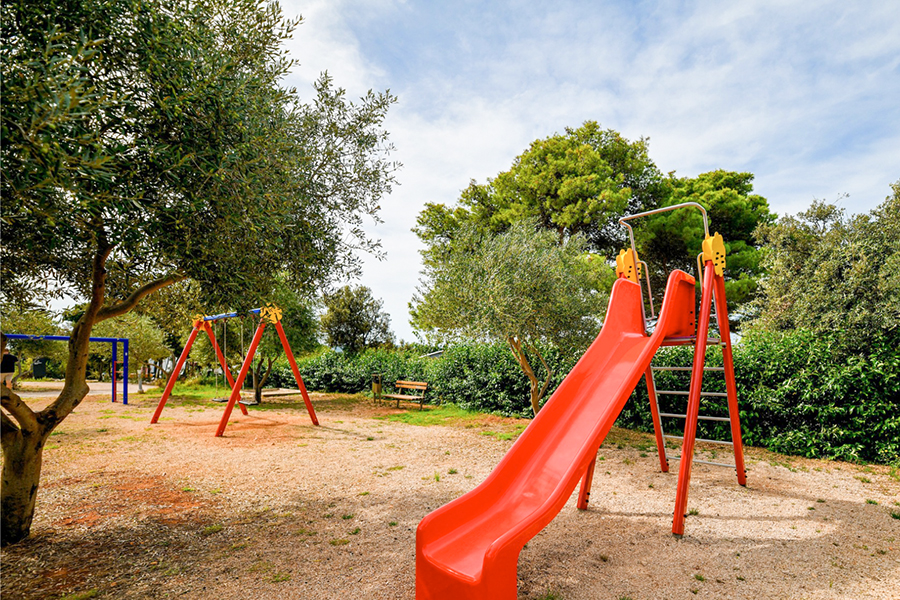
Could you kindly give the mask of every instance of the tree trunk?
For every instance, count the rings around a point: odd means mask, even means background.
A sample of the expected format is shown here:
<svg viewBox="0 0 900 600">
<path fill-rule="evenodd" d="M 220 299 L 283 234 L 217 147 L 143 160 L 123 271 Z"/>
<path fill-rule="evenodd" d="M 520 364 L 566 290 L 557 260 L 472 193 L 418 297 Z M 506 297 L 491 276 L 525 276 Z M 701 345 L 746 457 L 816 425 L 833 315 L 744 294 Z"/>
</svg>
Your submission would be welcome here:
<svg viewBox="0 0 900 600">
<path fill-rule="evenodd" d="M 42 454 L 46 435 L 40 432 L 25 433 L 20 430 L 14 434 L 15 438 L 11 443 L 3 445 L 2 486 L 0 490 L 0 509 L 3 513 L 0 517 L 0 538 L 3 546 L 21 541 L 29 535 L 33 519 L 37 492 L 39 484 L 42 464 Z"/>
<path fill-rule="evenodd" d="M 530 385 L 530 400 L 534 415 L 536 416 L 540 409 L 540 401 L 547 391 L 552 374 L 546 362 L 540 353 L 534 345 L 530 346 L 531 351 L 537 355 L 547 372 L 547 377 L 542 385 L 530 364 L 521 340 L 513 336 L 509 336 L 507 340 L 516 359 L 523 371 L 529 379 Z"/>
<path fill-rule="evenodd" d="M 143 381 L 143 372 L 144 366 L 139 364 L 138 368 L 137 379 L 137 387 L 138 385 L 137 392 L 139 393 L 143 393 L 143 389 L 142 385 Z M 127 381 L 126 384 L 127 386 Z"/>
</svg>

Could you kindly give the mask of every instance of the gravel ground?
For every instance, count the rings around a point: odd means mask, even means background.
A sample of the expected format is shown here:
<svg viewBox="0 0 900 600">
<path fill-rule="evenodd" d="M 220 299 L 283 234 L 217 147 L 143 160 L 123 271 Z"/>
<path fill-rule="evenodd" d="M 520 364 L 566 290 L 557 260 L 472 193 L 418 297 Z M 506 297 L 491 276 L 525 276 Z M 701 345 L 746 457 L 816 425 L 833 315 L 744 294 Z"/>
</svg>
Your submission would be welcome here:
<svg viewBox="0 0 900 600">
<path fill-rule="evenodd" d="M 32 537 L 2 551 L 2 595 L 4 600 L 42 598 L 269 598 L 414 599 L 416 525 L 427 513 L 479 484 L 513 443 L 507 437 L 528 422 L 488 416 L 436 426 L 418 426 L 387 419 L 404 411 L 348 396 L 312 395 L 321 425 L 313 428 L 301 405 L 289 399 L 252 410 L 248 418 L 236 411 L 224 438 L 213 438 L 223 405 L 170 402 L 159 425 L 148 425 L 156 400 L 135 394 L 129 406 L 108 403 L 108 396 L 90 396 L 60 427 L 48 444 Z M 739 487 L 730 471 L 695 464 L 684 539 L 675 539 L 670 532 L 677 474 L 660 472 L 652 437 L 615 429 L 599 453 L 589 511 L 576 511 L 573 497 L 553 522 L 527 545 L 519 559 L 519 598 L 550 600 L 724 598 L 745 599 L 900 599 L 900 518 L 900 476 L 886 468 L 797 459 L 748 448 L 748 488 Z"/>
</svg>

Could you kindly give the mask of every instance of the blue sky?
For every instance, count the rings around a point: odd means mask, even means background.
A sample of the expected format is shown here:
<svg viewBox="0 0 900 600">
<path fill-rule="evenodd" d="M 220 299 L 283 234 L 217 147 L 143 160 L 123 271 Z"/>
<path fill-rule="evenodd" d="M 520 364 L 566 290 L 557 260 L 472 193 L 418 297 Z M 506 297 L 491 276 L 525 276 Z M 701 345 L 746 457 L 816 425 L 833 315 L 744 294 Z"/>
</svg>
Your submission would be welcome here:
<svg viewBox="0 0 900 600">
<path fill-rule="evenodd" d="M 287 81 L 309 99 L 312 82 L 326 69 L 353 99 L 369 89 L 389 90 L 399 98 L 385 123 L 397 148 L 394 158 L 403 163 L 394 192 L 382 202 L 381 224 L 369 224 L 368 233 L 382 240 L 387 260 L 366 259 L 363 280 L 384 301 L 397 337 L 412 341 L 407 306 L 420 277 L 419 240 L 409 231 L 425 202 L 453 203 L 471 178 L 481 182 L 505 169 L 533 141 L 593 119 L 631 139 L 649 137 L 651 157 L 662 171 L 690 177 L 717 168 L 754 173 L 756 189 L 779 215 L 804 210 L 813 199 L 836 200 L 850 212 L 866 212 L 881 203 L 900 174 L 900 2 L 785 2 L 745 0 L 741 2 L 407 2 L 388 0 L 283 0 L 285 14 L 305 19 L 287 46 L 298 65 Z"/>
</svg>

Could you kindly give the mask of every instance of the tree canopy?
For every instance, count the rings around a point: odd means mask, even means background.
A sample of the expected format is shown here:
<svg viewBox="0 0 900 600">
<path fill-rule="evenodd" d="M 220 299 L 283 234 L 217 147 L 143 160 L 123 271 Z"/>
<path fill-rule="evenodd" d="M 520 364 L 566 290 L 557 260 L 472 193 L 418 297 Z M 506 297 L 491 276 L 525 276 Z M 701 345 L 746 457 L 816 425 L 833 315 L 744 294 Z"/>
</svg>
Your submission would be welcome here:
<svg viewBox="0 0 900 600">
<path fill-rule="evenodd" d="M 381 125 L 394 96 L 370 92 L 354 104 L 326 73 L 316 83 L 312 102 L 280 83 L 292 65 L 283 46 L 300 20 L 285 19 L 278 4 L 261 0 L 27 0 L 5 3 L 2 12 L 2 157 L 3 241 L 0 252 L 1 299 L 21 305 L 64 294 L 86 302 L 71 334 L 65 386 L 58 399 L 38 414 L 4 387 L 3 394 L 3 544 L 21 539 L 30 529 L 43 440 L 88 392 L 84 379 L 90 332 L 95 323 L 127 313 L 149 294 L 180 281 L 192 279 L 203 304 L 226 304 L 240 311 L 268 301 L 279 275 L 297 289 L 311 290 L 359 270 L 358 250 L 377 251 L 377 242 L 367 238 L 360 227 L 365 217 L 375 218 L 381 196 L 389 191 L 397 165 L 389 160 L 390 142 Z"/>
<path fill-rule="evenodd" d="M 324 294 L 322 299 L 327 311 L 321 316 L 321 325 L 329 346 L 342 348 L 347 353 L 355 354 L 368 347 L 375 347 L 393 342 L 394 338 L 390 328 L 390 316 L 383 311 L 383 302 L 373 296 L 371 289 L 365 286 L 355 286 L 346 285 L 333 292 Z"/>
<path fill-rule="evenodd" d="M 871 213 L 848 217 L 845 211 L 834 204 L 815 201 L 808 210 L 760 228 L 757 234 L 763 246 L 762 263 L 767 272 L 760 285 L 761 294 L 753 304 L 758 313 L 752 327 L 774 331 L 805 329 L 824 336 L 839 332 L 834 350 L 839 354 L 865 352 L 879 337 L 896 345 L 900 338 L 900 191 L 899 180 L 892 185 L 892 194 Z"/>
<path fill-rule="evenodd" d="M 627 230 L 617 222 L 623 216 L 689 201 L 698 202 L 708 210 L 712 229 L 723 235 L 728 253 L 726 284 L 729 305 L 733 310 L 753 297 L 761 271 L 757 245 L 752 235 L 757 226 L 773 220 L 766 200 L 752 191 L 753 174 L 718 170 L 693 177 L 663 177 L 649 155 L 649 142 L 645 137 L 633 143 L 614 130 L 605 130 L 590 120 L 577 129 L 566 128 L 565 133 L 534 141 L 528 149 L 514 160 L 512 167 L 481 185 L 473 181 L 461 194 L 456 207 L 428 202 L 418 216 L 414 231 L 425 244 L 423 255 L 426 266 L 443 262 L 452 247 L 454 238 L 467 223 L 484 232 L 503 232 L 516 222 L 532 219 L 542 228 L 556 232 L 560 244 L 576 233 L 583 235 L 590 250 L 610 261 L 628 243 Z M 689 211 L 674 211 L 632 221 L 639 256 L 648 263 L 657 301 L 661 298 L 670 271 L 677 268 L 695 273 L 694 261 L 704 236 L 700 213 Z"/>
<path fill-rule="evenodd" d="M 754 237 L 755 230 L 772 222 L 775 216 L 770 212 L 766 199 L 753 193 L 752 174 L 717 170 L 693 177 L 677 178 L 671 175 L 665 182 L 666 192 L 663 206 L 671 206 L 686 202 L 697 202 L 706 209 L 710 223 L 710 234 L 717 232 L 723 235 L 727 252 L 725 282 L 730 317 L 735 317 L 736 309 L 754 296 L 762 270 L 759 247 Z M 639 257 L 648 264 L 652 287 L 659 306 L 669 273 L 676 268 L 696 274 L 696 257 L 701 251 L 704 232 L 701 212 L 691 209 L 683 209 L 648 216 L 631 222 L 635 229 L 635 239 Z"/>
<path fill-rule="evenodd" d="M 451 251 L 444 253 L 443 260 L 429 265 L 411 305 L 412 325 L 428 337 L 440 340 L 459 338 L 479 340 L 501 340 L 507 342 L 531 384 L 531 400 L 534 413 L 538 411 L 552 374 L 539 349 L 540 342 L 572 349 L 583 349 L 597 332 L 602 314 L 603 300 L 597 292 L 598 266 L 587 252 L 587 243 L 581 235 L 570 236 L 561 245 L 555 233 L 539 226 L 533 219 L 515 222 L 507 231 L 497 234 L 480 231 L 471 225 L 464 226 L 455 238 Z M 531 363 L 536 357 L 546 373 L 541 382 Z"/>
<path fill-rule="evenodd" d="M 483 229 L 499 233 L 522 219 L 535 219 L 542 227 L 556 231 L 560 240 L 580 232 L 594 251 L 611 256 L 624 241 L 625 231 L 616 222 L 621 216 L 656 207 L 664 196 L 663 178 L 649 156 L 647 138 L 631 142 L 612 129 L 603 130 L 597 122 L 589 121 L 576 129 L 566 128 L 565 133 L 534 141 L 526 151 L 515 159 L 511 168 L 481 185 L 473 181 L 461 194 L 458 208 L 449 208 L 440 204 L 428 204 L 418 219 L 416 233 L 431 248 L 453 234 L 462 222 L 471 222 Z"/>
</svg>

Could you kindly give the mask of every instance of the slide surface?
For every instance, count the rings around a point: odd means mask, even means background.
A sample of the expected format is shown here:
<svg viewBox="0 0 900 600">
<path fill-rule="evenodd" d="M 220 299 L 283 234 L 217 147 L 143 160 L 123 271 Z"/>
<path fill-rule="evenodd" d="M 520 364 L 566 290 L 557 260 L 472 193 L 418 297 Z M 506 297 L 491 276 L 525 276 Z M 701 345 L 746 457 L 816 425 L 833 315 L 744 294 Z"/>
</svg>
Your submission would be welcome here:
<svg viewBox="0 0 900 600">
<path fill-rule="evenodd" d="M 517 560 L 523 546 L 555 517 L 572 493 L 665 337 L 692 335 L 695 300 L 694 278 L 679 270 L 671 273 L 657 327 L 651 336 L 645 336 L 639 285 L 625 279 L 618 279 L 613 288 L 604 325 L 597 338 L 487 479 L 472 491 L 427 515 L 419 524 L 416 536 L 416 596 L 418 600 L 515 599 L 517 594 Z"/>
</svg>

